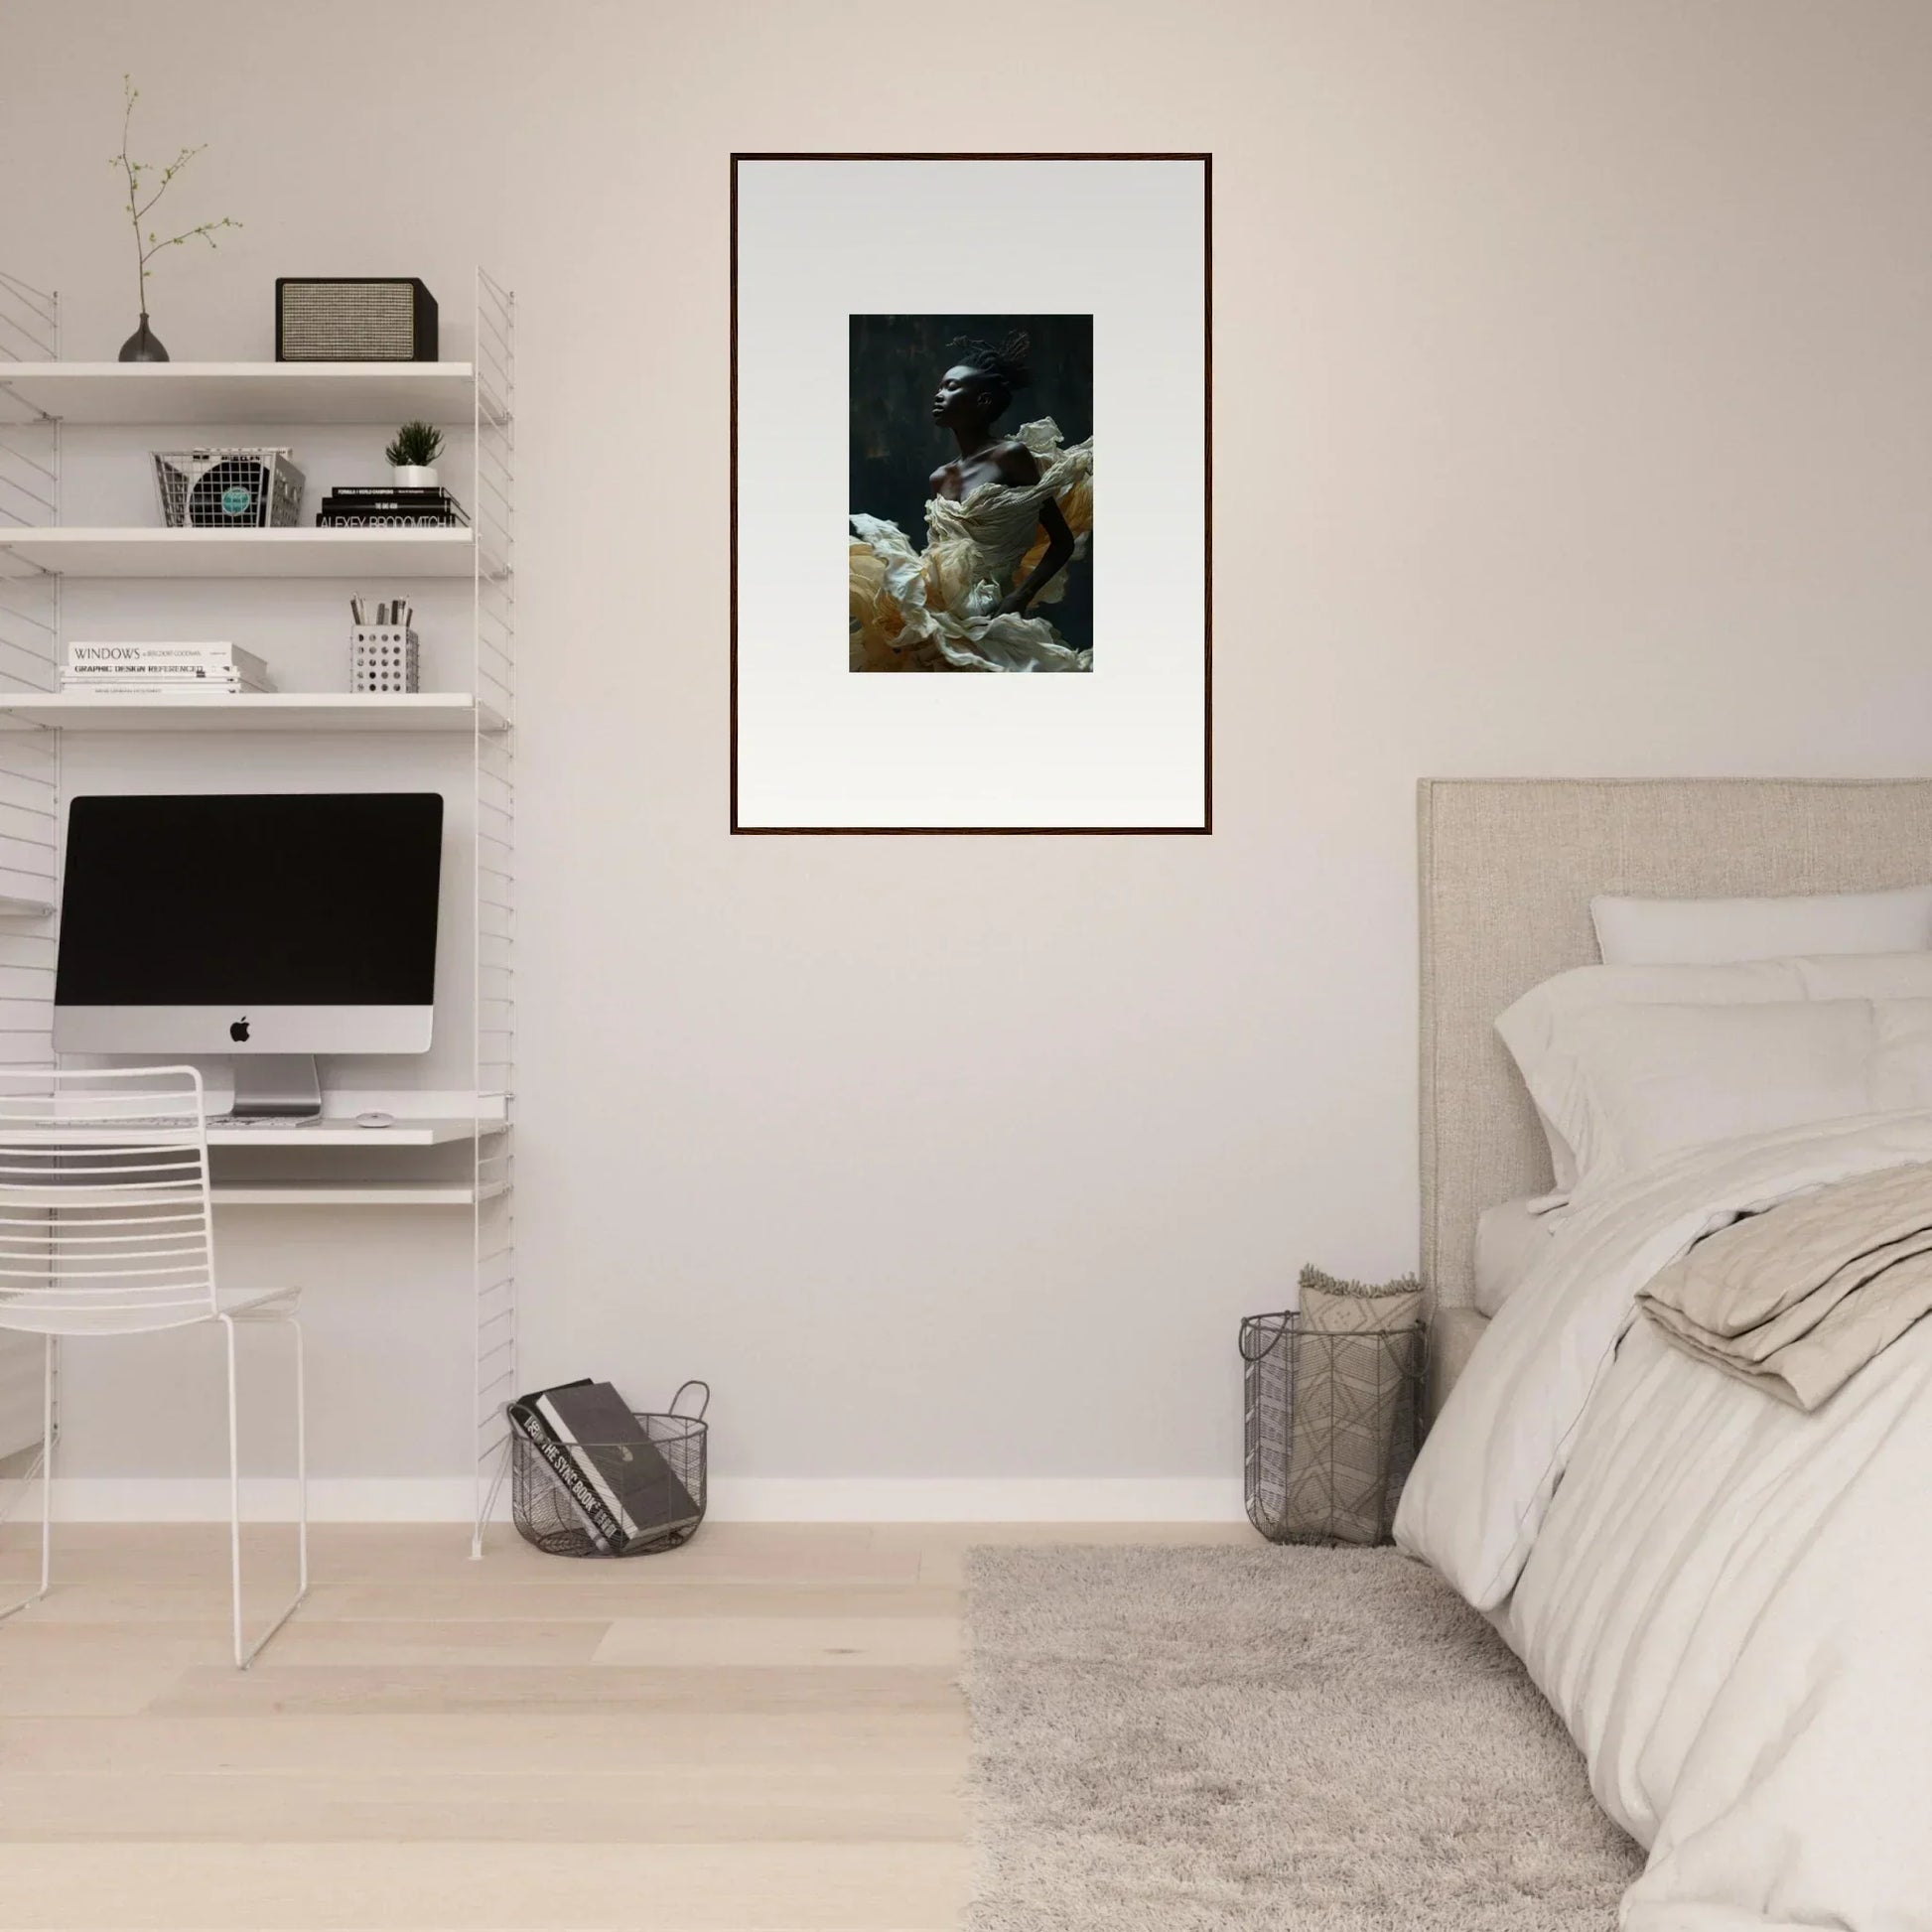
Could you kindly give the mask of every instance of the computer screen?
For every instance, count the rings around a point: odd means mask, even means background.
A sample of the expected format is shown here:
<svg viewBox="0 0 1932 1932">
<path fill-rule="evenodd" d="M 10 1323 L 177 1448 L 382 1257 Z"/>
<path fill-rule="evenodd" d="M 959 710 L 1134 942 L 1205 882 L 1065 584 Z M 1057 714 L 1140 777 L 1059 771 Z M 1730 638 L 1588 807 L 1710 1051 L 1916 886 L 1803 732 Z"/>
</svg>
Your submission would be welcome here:
<svg viewBox="0 0 1932 1932">
<path fill-rule="evenodd" d="M 310 1053 L 422 1051 L 428 1047 L 434 997 L 443 801 L 437 793 L 80 795 L 69 806 L 62 887 L 54 1041 L 59 1050 Z"/>
</svg>

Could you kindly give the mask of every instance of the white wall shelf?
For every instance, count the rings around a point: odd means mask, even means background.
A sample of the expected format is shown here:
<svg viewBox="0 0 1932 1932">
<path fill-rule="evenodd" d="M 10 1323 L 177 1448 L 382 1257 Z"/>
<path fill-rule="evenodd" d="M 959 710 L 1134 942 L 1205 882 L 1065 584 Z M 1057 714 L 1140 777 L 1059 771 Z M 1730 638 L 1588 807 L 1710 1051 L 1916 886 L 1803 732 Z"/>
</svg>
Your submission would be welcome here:
<svg viewBox="0 0 1932 1932">
<path fill-rule="evenodd" d="M 473 416 L 474 366 L 468 362 L 406 363 L 337 363 L 173 362 L 164 364 L 57 362 L 0 362 L 0 401 L 10 396 L 30 411 L 77 425 L 371 424 L 391 427 L 411 418 L 468 426 Z"/>
<path fill-rule="evenodd" d="M 374 530 L 304 527 L 241 530 L 44 526 L 0 528 L 0 560 L 11 558 L 52 574 L 100 579 L 412 577 L 467 578 L 477 569 L 477 545 L 469 528 L 430 528 Z"/>
<path fill-rule="evenodd" d="M 507 727 L 501 714 L 466 693 L 365 694 L 330 693 L 263 693 L 243 695 L 207 695 L 170 692 L 127 696 L 86 693 L 0 695 L 0 719 L 51 729 L 80 729 L 103 732 L 231 732 L 500 733 Z"/>
</svg>

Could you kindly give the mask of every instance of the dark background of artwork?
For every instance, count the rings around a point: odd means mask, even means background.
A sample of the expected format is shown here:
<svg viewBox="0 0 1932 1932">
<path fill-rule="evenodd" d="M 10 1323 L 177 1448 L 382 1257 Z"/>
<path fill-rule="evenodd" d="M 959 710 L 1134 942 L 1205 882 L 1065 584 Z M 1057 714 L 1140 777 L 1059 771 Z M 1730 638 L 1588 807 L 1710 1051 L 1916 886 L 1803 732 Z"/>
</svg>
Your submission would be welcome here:
<svg viewBox="0 0 1932 1932">
<path fill-rule="evenodd" d="M 928 478 L 958 451 L 951 435 L 930 422 L 929 409 L 941 374 L 961 358 L 946 346 L 955 337 L 976 337 L 997 344 L 1017 329 L 1032 338 L 1032 384 L 1018 393 L 996 427 L 1011 436 L 1022 423 L 1050 415 L 1069 444 L 1092 435 L 1092 317 L 1084 315 L 875 315 L 850 317 L 850 508 L 891 520 L 922 549 Z M 1085 554 L 1069 567 L 1062 601 L 1036 607 L 1071 645 L 1092 646 L 1092 536 Z"/>
</svg>

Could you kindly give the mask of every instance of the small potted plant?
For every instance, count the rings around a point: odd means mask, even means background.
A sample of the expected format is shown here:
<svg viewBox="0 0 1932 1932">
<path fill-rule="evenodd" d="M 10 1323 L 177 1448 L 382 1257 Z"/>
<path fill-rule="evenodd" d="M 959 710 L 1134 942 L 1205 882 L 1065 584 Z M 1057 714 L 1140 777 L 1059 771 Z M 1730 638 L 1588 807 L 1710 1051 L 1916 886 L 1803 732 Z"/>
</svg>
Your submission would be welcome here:
<svg viewBox="0 0 1932 1932">
<path fill-rule="evenodd" d="M 401 426 L 385 450 L 385 459 L 392 467 L 394 484 L 399 487 L 435 487 L 438 483 L 438 472 L 434 466 L 444 447 L 441 430 L 424 421 L 410 421 Z"/>
</svg>

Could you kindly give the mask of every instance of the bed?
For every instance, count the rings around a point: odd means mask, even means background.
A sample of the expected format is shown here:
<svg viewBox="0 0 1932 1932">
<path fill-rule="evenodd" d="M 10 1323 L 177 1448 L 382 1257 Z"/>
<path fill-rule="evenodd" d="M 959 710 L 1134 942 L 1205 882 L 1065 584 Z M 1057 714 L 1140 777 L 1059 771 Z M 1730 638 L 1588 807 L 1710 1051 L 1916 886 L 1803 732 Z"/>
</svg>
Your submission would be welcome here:
<svg viewBox="0 0 1932 1932">
<path fill-rule="evenodd" d="M 1674 1155 L 1551 1234 L 1525 1223 L 1519 1203 L 1552 1187 L 1551 1156 L 1534 1107 L 1493 1027 L 1497 1016 L 1537 984 L 1597 957 L 1587 904 L 1598 892 L 1681 897 L 1870 892 L 1932 879 L 1932 781 L 1632 780 L 1429 780 L 1421 788 L 1423 1274 L 1431 1314 L 1431 1436 L 1404 1498 L 1397 1540 L 1444 1572 L 1515 1647 L 1585 1752 L 1598 1800 L 1651 1854 L 1621 1912 L 1625 1932 L 1928 1932 L 1932 1917 L 1932 1646 L 1922 1633 L 1932 1566 L 1932 1322 L 1920 1322 L 1815 1414 L 1800 1414 L 1665 1342 L 1633 1313 L 1638 1291 L 1709 1228 L 1888 1167 L 1932 1163 L 1932 1109 L 1865 1116 Z"/>
</svg>

